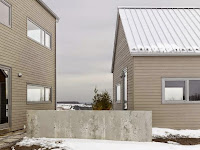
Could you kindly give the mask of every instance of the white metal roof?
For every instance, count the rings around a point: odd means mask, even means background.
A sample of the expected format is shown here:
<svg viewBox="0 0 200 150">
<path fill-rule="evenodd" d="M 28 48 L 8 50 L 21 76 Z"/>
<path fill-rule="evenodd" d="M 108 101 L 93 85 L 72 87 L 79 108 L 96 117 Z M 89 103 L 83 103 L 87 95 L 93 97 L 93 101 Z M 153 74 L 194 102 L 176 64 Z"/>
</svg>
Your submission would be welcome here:
<svg viewBox="0 0 200 150">
<path fill-rule="evenodd" d="M 176 56 L 183 55 L 200 55 L 200 8 L 125 8 L 119 7 L 119 13 L 123 26 L 131 54 L 135 56 L 144 56 L 153 55 L 158 56 L 162 55 L 165 56 L 172 55 Z"/>
</svg>

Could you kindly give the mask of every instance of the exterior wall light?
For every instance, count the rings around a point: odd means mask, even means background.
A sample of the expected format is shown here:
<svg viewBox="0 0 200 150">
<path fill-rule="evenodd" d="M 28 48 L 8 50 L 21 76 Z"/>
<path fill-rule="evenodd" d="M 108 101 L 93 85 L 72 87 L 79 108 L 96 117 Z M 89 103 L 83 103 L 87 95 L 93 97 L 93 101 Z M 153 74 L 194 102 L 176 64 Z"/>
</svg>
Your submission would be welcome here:
<svg viewBox="0 0 200 150">
<path fill-rule="evenodd" d="M 18 73 L 18 77 L 22 77 L 22 73 Z"/>
</svg>

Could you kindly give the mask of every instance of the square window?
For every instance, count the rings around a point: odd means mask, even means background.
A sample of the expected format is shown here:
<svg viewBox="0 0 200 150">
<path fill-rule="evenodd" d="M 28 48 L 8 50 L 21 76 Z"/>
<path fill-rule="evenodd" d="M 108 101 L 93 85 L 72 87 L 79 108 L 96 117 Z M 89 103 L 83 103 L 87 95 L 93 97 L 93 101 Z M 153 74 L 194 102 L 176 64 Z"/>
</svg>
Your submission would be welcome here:
<svg viewBox="0 0 200 150">
<path fill-rule="evenodd" d="M 27 87 L 27 101 L 32 102 L 37 102 L 44 101 L 44 87 L 29 85 Z"/>
<path fill-rule="evenodd" d="M 168 101 L 180 101 L 185 100 L 185 81 L 165 81 L 165 100 Z"/>
</svg>

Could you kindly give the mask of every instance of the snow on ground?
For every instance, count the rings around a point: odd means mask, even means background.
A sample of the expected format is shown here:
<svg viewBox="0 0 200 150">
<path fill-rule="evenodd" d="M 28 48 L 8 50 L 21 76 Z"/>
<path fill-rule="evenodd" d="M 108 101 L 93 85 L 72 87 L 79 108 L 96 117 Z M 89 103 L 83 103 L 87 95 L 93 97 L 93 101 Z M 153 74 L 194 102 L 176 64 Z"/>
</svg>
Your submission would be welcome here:
<svg viewBox="0 0 200 150">
<path fill-rule="evenodd" d="M 93 105 L 79 104 L 57 104 L 57 110 L 75 110 L 76 105 L 77 106 L 81 108 L 85 108 L 83 107 L 87 108 L 91 108 L 92 106 Z"/>
<path fill-rule="evenodd" d="M 25 146 L 38 145 L 42 147 L 51 149 L 54 148 L 54 150 L 134 150 L 183 150 L 200 150 L 200 145 L 191 146 L 187 146 L 179 145 L 172 143 L 167 144 L 163 143 L 153 142 L 134 142 L 120 141 L 116 141 L 96 140 L 90 140 L 70 139 L 54 139 L 42 138 L 38 139 L 34 138 L 30 139 L 31 138 L 23 138 L 25 139 L 17 144 L 17 145 L 21 146 Z"/>
<path fill-rule="evenodd" d="M 163 138 L 176 137 L 180 137 L 185 138 L 183 137 L 192 138 L 200 138 L 200 130 L 176 130 L 164 128 L 153 128 L 152 130 L 152 134 L 153 138 Z"/>
<path fill-rule="evenodd" d="M 168 143 L 150 142 L 140 142 L 120 141 L 115 141 L 97 140 L 93 140 L 73 139 L 64 139 L 44 138 L 25 138 L 16 145 L 23 146 L 28 146 L 37 145 L 46 148 L 57 150 L 134 150 L 185 150 L 200 150 L 200 145 L 195 145 L 191 146 L 185 145 L 181 145 L 175 142 L 169 141 Z M 181 137 L 196 138 L 200 138 L 200 130 L 177 130 L 162 128 L 154 128 L 153 127 L 152 132 L 154 138 L 165 138 L 173 136 L 174 137 Z"/>
</svg>

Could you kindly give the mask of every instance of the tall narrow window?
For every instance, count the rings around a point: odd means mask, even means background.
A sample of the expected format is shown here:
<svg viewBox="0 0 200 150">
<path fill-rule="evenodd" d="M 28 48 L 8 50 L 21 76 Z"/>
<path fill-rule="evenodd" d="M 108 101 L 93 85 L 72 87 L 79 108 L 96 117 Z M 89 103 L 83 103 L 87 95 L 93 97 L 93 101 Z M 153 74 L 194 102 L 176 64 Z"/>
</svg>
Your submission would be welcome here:
<svg viewBox="0 0 200 150">
<path fill-rule="evenodd" d="M 123 84 L 124 82 L 124 108 L 126 111 L 127 107 L 127 101 L 128 95 L 127 94 L 128 90 L 127 81 L 127 69 L 125 69 L 123 73 L 124 73 L 124 79 L 123 77 L 124 81 Z"/>
<path fill-rule="evenodd" d="M 45 46 L 49 48 L 51 48 L 51 38 L 49 34 L 47 33 L 45 33 Z"/>
<path fill-rule="evenodd" d="M 51 88 L 45 88 L 45 101 L 50 101 L 51 99 Z"/>
<path fill-rule="evenodd" d="M 48 33 L 43 29 L 39 26 L 28 19 L 27 24 L 27 36 L 37 42 L 44 46 L 45 46 L 50 49 L 51 49 L 51 35 Z"/>
<path fill-rule="evenodd" d="M 189 83 L 189 101 L 200 101 L 200 80 L 190 80 Z"/>
<path fill-rule="evenodd" d="M 120 102 L 121 98 L 121 88 L 119 83 L 116 87 L 116 101 L 119 102 Z"/>
<path fill-rule="evenodd" d="M 7 3 L 4 1 L 2 1 L 0 0 L 0 23 L 1 23 L 7 26 L 11 26 L 11 6 Z"/>
</svg>

